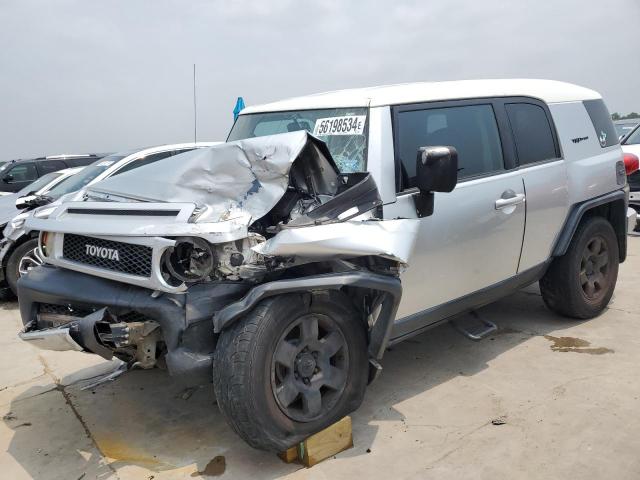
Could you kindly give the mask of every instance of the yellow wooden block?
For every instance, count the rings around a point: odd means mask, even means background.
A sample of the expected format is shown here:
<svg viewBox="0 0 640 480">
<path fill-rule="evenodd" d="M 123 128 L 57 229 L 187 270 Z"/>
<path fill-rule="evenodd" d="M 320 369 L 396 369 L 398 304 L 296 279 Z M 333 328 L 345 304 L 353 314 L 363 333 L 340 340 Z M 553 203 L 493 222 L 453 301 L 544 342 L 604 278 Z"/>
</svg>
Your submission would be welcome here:
<svg viewBox="0 0 640 480">
<path fill-rule="evenodd" d="M 277 455 L 286 463 L 291 463 L 297 460 L 298 458 L 298 446 L 294 446 L 283 452 L 281 452 Z"/>
<path fill-rule="evenodd" d="M 352 427 L 351 418 L 348 415 L 336 423 L 309 437 L 298 446 L 298 456 L 302 464 L 309 468 L 323 460 L 339 453 L 353 447 Z"/>
</svg>

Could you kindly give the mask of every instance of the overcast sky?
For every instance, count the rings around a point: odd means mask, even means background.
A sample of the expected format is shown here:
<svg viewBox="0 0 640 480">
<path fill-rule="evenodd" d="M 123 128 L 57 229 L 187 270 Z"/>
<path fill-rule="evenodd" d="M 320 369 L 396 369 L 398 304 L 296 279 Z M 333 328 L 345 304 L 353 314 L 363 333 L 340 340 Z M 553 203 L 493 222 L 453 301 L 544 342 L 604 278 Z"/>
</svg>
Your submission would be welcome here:
<svg viewBox="0 0 640 480">
<path fill-rule="evenodd" d="M 640 65 L 638 43 L 640 24 L 640 0 L 581 0 L 529 1 L 517 0 L 345 1 L 259 0 L 231 1 L 197 0 L 101 0 L 0 0 L 0 159 L 74 152 L 115 151 L 140 146 L 193 140 L 192 65 L 197 63 L 198 140 L 224 140 L 232 122 L 232 111 L 237 96 L 243 96 L 247 105 L 326 90 L 412 81 L 512 77 L 552 78 L 577 83 L 601 91 L 612 112 L 640 111 Z"/>
</svg>

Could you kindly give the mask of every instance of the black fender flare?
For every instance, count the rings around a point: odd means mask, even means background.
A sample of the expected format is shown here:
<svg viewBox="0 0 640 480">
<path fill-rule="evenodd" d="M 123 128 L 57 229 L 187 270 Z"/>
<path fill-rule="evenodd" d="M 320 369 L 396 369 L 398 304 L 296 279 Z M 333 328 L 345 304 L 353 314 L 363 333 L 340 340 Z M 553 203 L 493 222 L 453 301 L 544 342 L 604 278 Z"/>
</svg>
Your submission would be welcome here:
<svg viewBox="0 0 640 480">
<path fill-rule="evenodd" d="M 614 202 L 622 200 L 624 202 L 625 208 L 628 204 L 628 191 L 624 189 L 620 189 L 585 201 L 578 204 L 573 205 L 559 235 L 552 252 L 553 257 L 561 256 L 565 254 L 579 224 L 586 212 L 594 208 Z M 625 231 L 622 239 L 623 243 L 620 247 L 620 261 L 623 261 L 626 255 L 626 208 L 622 215 L 625 217 L 624 224 Z"/>
<path fill-rule="evenodd" d="M 298 278 L 274 281 L 255 286 L 241 299 L 224 307 L 213 315 L 214 332 L 219 333 L 252 309 L 263 299 L 281 294 L 297 292 L 312 292 L 316 290 L 338 290 L 344 287 L 350 287 L 374 290 L 383 294 L 380 311 L 369 331 L 369 343 L 368 352 L 370 359 L 377 361 L 381 360 L 388 342 L 402 294 L 402 286 L 399 278 L 360 270 L 352 271 L 322 274 Z"/>
</svg>

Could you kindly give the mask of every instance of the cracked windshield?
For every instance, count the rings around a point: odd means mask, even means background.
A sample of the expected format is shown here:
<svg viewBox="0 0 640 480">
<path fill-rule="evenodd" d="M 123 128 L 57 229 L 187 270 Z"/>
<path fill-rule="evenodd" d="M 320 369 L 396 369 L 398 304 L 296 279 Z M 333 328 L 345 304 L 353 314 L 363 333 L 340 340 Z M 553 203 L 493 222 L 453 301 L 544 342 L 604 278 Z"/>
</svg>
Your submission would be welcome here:
<svg viewBox="0 0 640 480">
<path fill-rule="evenodd" d="M 364 171 L 366 166 L 366 130 L 367 108 L 338 108 L 336 109 L 308 110 L 249 114 L 239 116 L 230 133 L 227 141 L 232 141 L 255 137 L 305 130 L 311 133 L 326 143 L 333 158 L 342 173 L 350 173 Z"/>
</svg>

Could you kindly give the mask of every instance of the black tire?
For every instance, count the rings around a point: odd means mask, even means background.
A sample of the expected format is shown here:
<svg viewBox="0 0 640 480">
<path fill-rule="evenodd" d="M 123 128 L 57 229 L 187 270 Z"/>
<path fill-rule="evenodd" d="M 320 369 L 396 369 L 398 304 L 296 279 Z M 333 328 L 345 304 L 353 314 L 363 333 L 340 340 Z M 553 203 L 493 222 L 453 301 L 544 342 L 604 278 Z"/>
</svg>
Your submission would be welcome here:
<svg viewBox="0 0 640 480">
<path fill-rule="evenodd" d="M 617 238 L 612 226 L 604 217 L 591 217 L 582 221 L 578 227 L 565 254 L 554 259 L 547 272 L 540 282 L 540 287 L 543 299 L 548 308 L 555 312 L 568 317 L 579 319 L 588 319 L 599 315 L 609 303 L 614 291 L 617 279 L 619 263 L 619 252 Z"/>
<path fill-rule="evenodd" d="M 246 316 L 221 333 L 214 353 L 213 380 L 215 393 L 219 408 L 234 431 L 254 448 L 270 451 L 283 451 L 340 419 L 360 406 L 364 396 L 368 375 L 368 363 L 366 333 L 357 313 L 346 296 L 338 292 L 325 292 L 281 295 L 264 300 Z M 303 325 L 312 324 L 316 318 L 316 337 L 324 350 L 330 337 L 340 343 L 340 351 L 326 361 L 317 356 L 317 363 L 306 361 L 312 349 L 299 351 L 304 342 Z M 343 371 L 336 377 L 334 389 L 323 385 L 313 396 L 321 395 L 320 410 L 316 412 L 317 402 L 307 400 L 321 382 L 325 364 L 328 371 Z M 296 347 L 288 357 L 295 358 L 295 368 L 291 372 L 278 361 L 280 351 L 288 351 L 284 344 Z M 296 400 L 283 404 L 283 390 L 290 385 L 298 389 Z M 310 374 L 305 368 L 312 364 L 315 371 Z M 301 339 L 295 339 L 297 331 Z"/>
<path fill-rule="evenodd" d="M 21 259 L 27 254 L 38 247 L 38 239 L 31 239 L 17 246 L 10 255 L 7 261 L 6 272 L 6 277 L 7 283 L 13 294 L 17 296 L 17 282 L 20 277 L 19 267 Z"/>
</svg>

